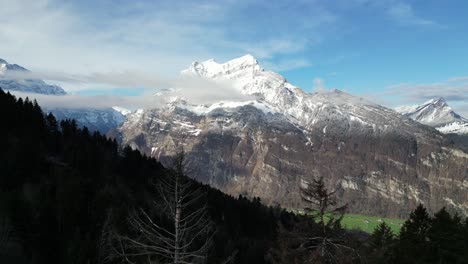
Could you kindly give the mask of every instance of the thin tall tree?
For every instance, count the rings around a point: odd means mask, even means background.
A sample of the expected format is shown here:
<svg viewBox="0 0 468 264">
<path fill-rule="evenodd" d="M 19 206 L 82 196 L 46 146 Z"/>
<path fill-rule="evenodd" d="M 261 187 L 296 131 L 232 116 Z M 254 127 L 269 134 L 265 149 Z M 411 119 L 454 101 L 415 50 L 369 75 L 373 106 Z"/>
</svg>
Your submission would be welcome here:
<svg viewBox="0 0 468 264">
<path fill-rule="evenodd" d="M 6 249 L 8 245 L 11 240 L 12 234 L 12 227 L 7 217 L 0 217 L 0 256 L 1 256 L 6 253 Z"/>
<path fill-rule="evenodd" d="M 134 211 L 129 218 L 130 225 L 136 230 L 137 238 L 131 238 L 127 236 L 119 236 L 121 256 L 128 262 L 132 263 L 132 257 L 143 257 L 150 263 L 154 263 L 157 259 L 166 263 L 180 264 L 197 263 L 204 263 L 209 249 L 212 243 L 212 239 L 214 234 L 211 222 L 209 218 L 206 203 L 202 201 L 204 196 L 200 189 L 194 186 L 193 182 L 184 176 L 184 153 L 180 152 L 176 155 L 173 169 L 155 185 L 160 197 L 160 201 L 153 201 L 156 206 L 162 204 L 161 209 L 166 221 L 159 221 L 142 208 Z"/>
<path fill-rule="evenodd" d="M 354 249 L 346 245 L 341 226 L 341 222 L 347 209 L 347 205 L 337 206 L 338 203 L 335 195 L 335 191 L 327 191 L 323 177 L 318 178 L 320 179 L 315 179 L 311 182 L 301 187 L 301 196 L 303 201 L 308 205 L 305 209 L 306 214 L 312 217 L 312 219 L 318 223 L 319 228 L 319 232 L 305 238 L 300 248 L 307 250 L 314 251 L 317 258 L 313 260 L 323 263 L 338 263 L 339 255 L 344 251 L 349 251 L 352 255 L 356 254 Z"/>
</svg>

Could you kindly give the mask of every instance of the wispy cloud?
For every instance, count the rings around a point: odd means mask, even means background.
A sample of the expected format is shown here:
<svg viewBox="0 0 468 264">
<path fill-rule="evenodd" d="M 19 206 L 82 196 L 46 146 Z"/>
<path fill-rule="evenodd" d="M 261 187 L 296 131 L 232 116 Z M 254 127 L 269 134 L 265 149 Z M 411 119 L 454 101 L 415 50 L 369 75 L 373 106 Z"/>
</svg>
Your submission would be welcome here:
<svg viewBox="0 0 468 264">
<path fill-rule="evenodd" d="M 400 84 L 393 85 L 387 88 L 387 94 L 392 95 L 398 95 L 403 97 L 409 100 L 426 100 L 439 97 L 442 97 L 448 100 L 455 101 L 466 102 L 468 105 L 468 78 L 464 77 L 457 77 L 459 78 L 454 78 L 444 81 L 435 83 L 419 84 L 404 83 Z"/>
<path fill-rule="evenodd" d="M 419 104 L 430 99 L 442 97 L 449 101 L 449 104 L 460 114 L 468 118 L 468 77 L 455 77 L 441 82 L 421 84 L 405 83 L 393 85 L 386 88 L 384 92 L 378 96 L 374 95 L 371 97 L 380 98 L 382 95 L 387 98 L 397 98 L 398 105 L 405 104 Z M 391 103 L 391 100 L 387 100 L 388 105 L 398 106 Z"/>
<path fill-rule="evenodd" d="M 311 62 L 304 58 L 293 58 L 291 59 L 280 60 L 274 61 L 265 61 L 265 63 L 262 63 L 262 66 L 269 70 L 277 72 L 287 71 L 310 66 L 313 64 Z"/>
<path fill-rule="evenodd" d="M 287 1 L 260 1 L 253 3 L 249 1 L 191 1 L 176 2 L 167 0 L 155 1 L 122 1 L 116 4 L 112 1 L 74 1 L 40 0 L 35 1 L 19 0 L 15 1 L 0 0 L 0 57 L 29 68 L 33 71 L 63 71 L 74 74 L 85 74 L 90 75 L 96 72 L 132 71 L 142 74 L 156 74 L 161 76 L 176 75 L 193 61 L 214 58 L 225 60 L 250 53 L 262 60 L 276 61 L 276 56 L 284 54 L 293 55 L 301 52 L 309 46 L 320 41 L 337 19 L 332 13 L 315 1 L 291 3 Z M 67 90 L 72 86 L 65 84 Z"/>
<path fill-rule="evenodd" d="M 438 24 L 436 22 L 428 19 L 422 18 L 416 15 L 411 5 L 407 3 L 400 2 L 391 4 L 387 11 L 390 17 L 399 23 L 403 25 L 409 25 L 430 26 L 434 26 Z"/>
<path fill-rule="evenodd" d="M 168 99 L 168 97 L 178 97 L 183 98 L 192 103 L 200 104 L 204 103 L 208 104 L 222 100 L 242 100 L 247 98 L 236 85 L 235 81 L 225 80 L 218 80 L 216 81 L 196 76 L 180 75 L 172 77 L 163 77 L 153 74 L 146 74 L 138 71 L 110 72 L 105 72 L 86 74 L 71 74 L 64 72 L 46 72 L 14 71 L 10 70 L 0 74 L 0 79 L 16 80 L 35 79 L 49 80 L 48 82 L 61 84 L 66 82 L 71 88 L 67 91 L 73 97 L 67 97 L 82 100 L 77 94 L 86 94 L 87 89 L 93 93 L 102 94 L 109 94 L 105 91 L 111 91 L 118 95 L 123 90 L 126 94 L 130 90 L 134 90 L 134 94 L 141 94 L 142 97 L 151 96 L 155 94 L 162 94 L 163 99 Z M 50 102 L 54 102 L 66 97 L 59 96 L 50 100 Z M 113 99 L 122 100 L 119 102 L 127 102 L 118 96 Z M 150 102 L 163 102 L 166 100 L 150 100 Z M 129 102 L 138 102 L 134 97 Z M 66 100 L 63 106 L 67 106 Z M 89 98 L 83 98 L 89 100 Z"/>
<path fill-rule="evenodd" d="M 11 71 L 1 77 L 3 78 L 20 80 L 25 79 L 48 79 L 70 83 L 78 88 L 71 93 L 65 96 L 50 96 L 34 94 L 26 94 L 31 98 L 37 98 L 39 102 L 48 107 L 64 107 L 68 108 L 87 107 L 103 108 L 117 105 L 130 108 L 151 108 L 158 107 L 175 97 L 184 99 L 190 103 L 197 104 L 208 104 L 224 100 L 244 100 L 251 99 L 251 97 L 244 95 L 234 81 L 224 80 L 215 81 L 195 76 L 179 76 L 172 78 L 163 78 L 153 75 L 146 75 L 136 72 L 127 72 L 97 73 L 89 75 L 81 75 L 77 74 L 71 75 L 64 73 L 40 73 Z M 103 91 L 110 90 L 114 92 L 114 96 L 105 95 L 93 96 L 85 96 L 79 95 L 88 89 L 97 90 L 104 94 L 108 94 Z M 119 89 L 124 90 L 126 94 L 130 88 L 135 91 L 134 96 L 120 95 Z M 20 92 L 21 97 L 26 96 Z"/>
<path fill-rule="evenodd" d="M 153 108 L 164 103 L 160 98 L 148 95 L 142 96 L 115 96 L 117 95 L 85 96 L 72 94 L 61 96 L 37 94 L 35 93 L 27 93 L 15 91 L 11 91 L 9 92 L 18 97 L 25 98 L 27 97 L 31 100 L 37 100 L 37 101 L 41 107 L 52 108 L 89 108 L 98 109 L 109 108 L 115 106 L 125 107 L 130 109 L 143 108 Z"/>
</svg>

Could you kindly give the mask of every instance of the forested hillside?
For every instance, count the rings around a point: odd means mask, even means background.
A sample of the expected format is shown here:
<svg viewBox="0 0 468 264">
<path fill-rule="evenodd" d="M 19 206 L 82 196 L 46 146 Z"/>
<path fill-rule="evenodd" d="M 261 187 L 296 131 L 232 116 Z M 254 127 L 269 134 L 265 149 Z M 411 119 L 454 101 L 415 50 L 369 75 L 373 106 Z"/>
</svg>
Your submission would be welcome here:
<svg viewBox="0 0 468 264">
<path fill-rule="evenodd" d="M 311 212 L 322 212 L 319 216 L 296 216 L 281 209 L 263 206 L 259 199 L 234 198 L 208 186 L 197 183 L 185 177 L 181 166 L 168 169 L 155 160 L 127 147 L 122 148 L 115 142 L 98 133 L 89 133 L 87 129 L 79 129 L 73 120 L 57 122 L 54 116 L 44 114 L 36 102 L 16 98 L 0 90 L 0 119 L 3 125 L 0 134 L 0 263 L 62 264 L 67 263 L 319 263 L 468 263 L 468 221 L 443 209 L 432 217 L 420 205 L 405 223 L 400 234 L 394 234 L 383 222 L 371 236 L 358 231 L 346 231 L 341 228 L 341 222 L 346 206 L 335 207 L 348 201 L 335 201 L 334 192 L 326 191 L 324 182 L 317 181 L 318 186 L 305 190 L 302 196 L 311 206 Z M 173 224 L 187 219 L 189 224 Z M 187 238 L 179 240 L 170 237 L 174 235 Z M 190 164 L 186 164 L 184 169 L 190 170 Z M 174 197 L 176 208 L 171 207 Z M 178 190 L 188 194 L 180 196 Z M 330 219 L 324 221 L 324 214 Z M 169 216 L 174 212 L 175 219 Z"/>
<path fill-rule="evenodd" d="M 0 233 L 9 231 L 7 243 L 0 243 L 2 254 L 23 256 L 24 263 L 99 263 L 104 254 L 113 255 L 112 250 L 99 250 L 104 224 L 109 218 L 115 228 L 125 227 L 127 223 L 127 214 L 133 208 L 151 208 L 153 204 L 154 190 L 153 183 L 168 172 L 160 163 L 128 148 L 120 149 L 116 142 L 108 139 L 97 133 L 90 134 L 87 129 L 79 129 L 73 120 L 58 123 L 52 115 L 44 115 L 37 103 L 16 98 L 0 90 L 0 114 L 3 125 L 0 131 L 0 189 L 0 229 Z M 211 263 L 220 263 L 234 252 L 236 263 L 263 263 L 265 254 L 276 237 L 276 221 L 282 217 L 292 217 L 287 213 L 262 206 L 259 200 L 250 201 L 242 197 L 233 198 L 207 186 L 200 186 L 205 194 L 210 216 L 216 227 L 216 232 L 212 248 L 209 253 Z M 11 263 L 21 263 L 17 258 Z"/>
</svg>

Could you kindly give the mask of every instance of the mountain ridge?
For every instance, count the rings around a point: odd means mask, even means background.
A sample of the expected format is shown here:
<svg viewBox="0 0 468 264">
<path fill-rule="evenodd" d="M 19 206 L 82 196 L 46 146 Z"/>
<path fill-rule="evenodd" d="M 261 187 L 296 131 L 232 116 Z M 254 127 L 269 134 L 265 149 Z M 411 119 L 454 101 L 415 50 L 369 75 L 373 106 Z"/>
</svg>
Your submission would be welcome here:
<svg viewBox="0 0 468 264">
<path fill-rule="evenodd" d="M 280 75 L 263 69 L 254 58 L 244 56 L 221 64 L 214 61 L 196 62 L 181 73 L 217 81 L 229 80 L 239 92 L 256 98 L 243 101 L 227 101 L 206 105 L 198 105 L 182 100 L 152 109 L 140 110 L 129 115 L 117 130 L 122 143 L 162 161 L 167 160 L 180 148 L 186 149 L 188 161 L 193 165 L 191 176 L 233 195 L 244 195 L 261 197 L 266 204 L 279 204 L 285 207 L 298 208 L 302 206 L 298 186 L 320 176 L 324 176 L 330 189 L 336 190 L 342 200 L 352 201 L 350 208 L 352 212 L 376 215 L 403 216 L 409 212 L 404 209 L 425 202 L 433 212 L 443 206 L 448 206 L 464 214 L 468 214 L 468 182 L 465 181 L 468 161 L 468 154 L 447 144 L 444 135 L 392 110 L 338 90 L 308 93 L 289 83 Z"/>
</svg>

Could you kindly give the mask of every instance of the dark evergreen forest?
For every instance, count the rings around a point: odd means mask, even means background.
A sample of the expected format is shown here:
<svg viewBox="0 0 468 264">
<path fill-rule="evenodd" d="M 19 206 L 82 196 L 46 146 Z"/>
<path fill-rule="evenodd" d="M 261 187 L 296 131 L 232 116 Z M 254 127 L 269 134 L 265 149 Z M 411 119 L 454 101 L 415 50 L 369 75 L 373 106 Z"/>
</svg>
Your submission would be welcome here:
<svg viewBox="0 0 468 264">
<path fill-rule="evenodd" d="M 44 113 L 36 102 L 16 98 L 0 89 L 0 121 L 3 125 L 0 131 L 0 263 L 66 264 L 71 263 L 187 263 L 183 262 L 171 262 L 166 255 L 151 254 L 151 249 L 158 249 L 167 240 L 161 239 L 153 241 L 151 236 L 145 236 L 144 230 L 154 230 L 155 226 L 170 230 L 172 219 L 165 214 L 164 197 L 156 188 L 165 179 L 174 173 L 173 169 L 163 167 L 157 160 L 144 156 L 128 147 L 119 146 L 116 141 L 97 133 L 91 133 L 85 128 L 79 129 L 73 120 L 57 122 L 53 115 Z M 357 231 L 347 231 L 340 227 L 340 216 L 330 225 L 307 216 L 294 215 L 282 209 L 264 206 L 259 199 L 248 199 L 244 197 L 232 197 L 182 176 L 189 189 L 198 191 L 201 195 L 188 205 L 189 215 L 202 207 L 208 212 L 202 216 L 211 227 L 203 230 L 210 242 L 203 251 L 197 251 L 203 261 L 196 263 L 468 263 L 468 220 L 460 216 L 451 214 L 443 208 L 433 216 L 428 215 L 423 206 L 417 207 L 403 226 L 400 234 L 395 234 L 383 223 L 370 235 Z M 198 240 L 193 242 L 194 248 L 203 243 Z M 332 246 L 328 247 L 320 246 L 326 242 Z M 138 246 L 141 240 L 145 247 Z M 325 191 L 324 196 L 333 194 Z M 149 220 L 139 222 L 134 219 Z"/>
</svg>

